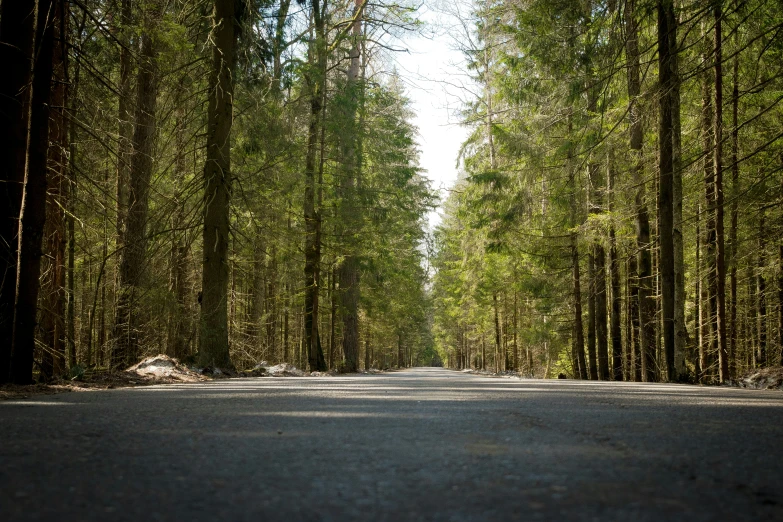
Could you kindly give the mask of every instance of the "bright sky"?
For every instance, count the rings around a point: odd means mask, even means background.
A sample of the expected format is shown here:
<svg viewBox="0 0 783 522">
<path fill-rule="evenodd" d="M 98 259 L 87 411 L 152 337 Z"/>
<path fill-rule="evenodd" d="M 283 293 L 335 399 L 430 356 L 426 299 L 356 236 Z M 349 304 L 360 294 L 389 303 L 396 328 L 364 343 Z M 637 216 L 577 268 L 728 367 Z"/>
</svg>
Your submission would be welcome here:
<svg viewBox="0 0 783 522">
<path fill-rule="evenodd" d="M 407 94 L 411 99 L 416 116 L 414 122 L 419 130 L 420 165 L 432 181 L 432 187 L 438 190 L 442 199 L 447 195 L 446 190 L 452 187 L 457 178 L 457 159 L 459 148 L 467 137 L 468 129 L 459 125 L 458 111 L 461 107 L 460 99 L 467 95 L 459 87 L 465 80 L 464 55 L 455 48 L 455 31 L 443 28 L 454 24 L 449 15 L 433 7 L 434 2 L 430 0 L 431 4 L 420 7 L 420 16 L 428 24 L 420 36 L 408 37 L 402 42 L 410 52 L 396 55 L 397 68 L 406 85 Z M 440 221 L 439 212 L 432 212 L 428 217 L 430 228 L 434 228 Z"/>
</svg>

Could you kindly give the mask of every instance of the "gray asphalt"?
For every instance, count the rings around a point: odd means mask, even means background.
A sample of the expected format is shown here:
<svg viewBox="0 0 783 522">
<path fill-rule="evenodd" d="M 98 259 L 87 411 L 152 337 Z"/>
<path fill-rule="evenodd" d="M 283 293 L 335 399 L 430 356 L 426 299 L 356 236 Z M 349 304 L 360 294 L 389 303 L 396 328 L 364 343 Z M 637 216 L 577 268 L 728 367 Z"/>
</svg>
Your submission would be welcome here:
<svg viewBox="0 0 783 522">
<path fill-rule="evenodd" d="M 486 378 L 440 369 L 417 369 L 386 374 L 319 378 L 265 378 L 225 380 L 211 383 L 63 394 L 0 403 L 0 520 L 19 520 L 207 520 L 211 521 L 386 520 L 651 520 L 783 520 L 783 393 L 689 386 Z"/>
</svg>

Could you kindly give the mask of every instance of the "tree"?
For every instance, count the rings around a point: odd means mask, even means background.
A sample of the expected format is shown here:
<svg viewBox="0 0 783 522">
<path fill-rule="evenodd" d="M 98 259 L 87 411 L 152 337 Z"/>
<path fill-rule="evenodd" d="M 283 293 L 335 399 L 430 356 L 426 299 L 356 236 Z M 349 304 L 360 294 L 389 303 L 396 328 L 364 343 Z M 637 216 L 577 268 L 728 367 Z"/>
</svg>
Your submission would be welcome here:
<svg viewBox="0 0 783 522">
<path fill-rule="evenodd" d="M 0 59 L 7 71 L 0 80 L 0 175 L 0 206 L 3 210 L 0 219 L 0 339 L 4 340 L 0 349 L 0 385 L 9 379 L 11 359 L 14 316 L 17 281 L 18 218 L 21 205 L 26 160 L 30 91 L 29 87 L 32 68 L 36 0 L 3 2 L 0 13 Z"/>
<path fill-rule="evenodd" d="M 148 242 L 147 233 L 150 185 L 154 166 L 153 146 L 155 141 L 157 101 L 159 84 L 159 74 L 156 64 L 157 43 L 156 38 L 157 25 L 162 14 L 162 4 L 154 0 L 143 12 L 143 29 L 140 39 L 140 59 L 137 78 L 136 109 L 134 118 L 133 147 L 130 161 L 127 215 L 127 227 L 124 234 L 123 249 L 119 273 L 118 296 L 112 338 L 111 368 L 117 369 L 124 368 L 133 364 L 138 356 L 140 348 L 140 321 L 138 303 L 142 291 L 141 286 L 145 268 Z"/>
<path fill-rule="evenodd" d="M 237 23 L 240 3 L 233 0 L 215 0 L 212 23 L 214 46 L 212 50 L 212 67 L 209 84 L 210 90 L 207 129 L 207 155 L 204 167 L 204 183 L 203 266 L 199 358 L 199 365 L 227 368 L 232 367 L 229 351 L 228 334 L 228 288 L 229 270 L 228 255 L 230 204 L 232 179 L 231 170 L 231 132 L 233 119 L 234 75 L 236 60 Z"/>
</svg>

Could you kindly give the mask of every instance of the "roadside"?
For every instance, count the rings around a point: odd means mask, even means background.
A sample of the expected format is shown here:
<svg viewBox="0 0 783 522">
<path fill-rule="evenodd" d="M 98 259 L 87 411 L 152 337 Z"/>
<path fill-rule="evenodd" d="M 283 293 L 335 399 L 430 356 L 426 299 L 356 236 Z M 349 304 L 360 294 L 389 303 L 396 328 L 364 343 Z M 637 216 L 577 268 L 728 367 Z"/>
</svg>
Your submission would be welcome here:
<svg viewBox="0 0 783 522">
<path fill-rule="evenodd" d="M 243 371 L 230 371 L 213 368 L 199 368 L 181 363 L 179 360 L 160 354 L 145 359 L 124 371 L 110 371 L 106 369 L 84 369 L 78 366 L 72 371 L 73 377 L 69 379 L 61 378 L 49 383 L 40 383 L 29 385 L 19 385 L 9 384 L 0 386 L 0 401 L 71 392 L 127 388 L 167 384 L 210 382 L 219 379 L 254 377 L 318 377 L 338 375 L 338 371 L 320 372 L 307 372 L 287 363 L 269 365 L 263 360 L 252 369 Z M 379 370 L 372 369 L 364 373 L 383 373 Z"/>
</svg>

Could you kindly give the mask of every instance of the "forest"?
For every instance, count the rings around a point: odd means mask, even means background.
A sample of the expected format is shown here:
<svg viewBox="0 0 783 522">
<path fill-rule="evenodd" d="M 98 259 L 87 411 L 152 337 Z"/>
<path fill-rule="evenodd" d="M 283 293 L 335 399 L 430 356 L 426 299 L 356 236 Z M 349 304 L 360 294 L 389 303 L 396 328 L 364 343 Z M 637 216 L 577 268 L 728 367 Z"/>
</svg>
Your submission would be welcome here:
<svg viewBox="0 0 783 522">
<path fill-rule="evenodd" d="M 782 99 L 783 3 L 763 0 L 487 1 L 476 3 L 471 31 L 464 35 L 476 89 L 462 116 L 473 132 L 463 147 L 464 175 L 445 203 L 445 221 L 437 232 L 433 291 L 435 338 L 452 366 L 517 371 L 539 377 L 564 376 L 583 379 L 723 383 L 752 369 L 780 365 L 783 342 L 783 182 Z"/>
<path fill-rule="evenodd" d="M 420 147 L 409 94 L 395 61 L 405 59 L 405 37 L 421 29 L 417 3 L 308 0 L 3 0 L 0 4 L 0 202 L 0 382 L 27 383 L 128 368 L 145 356 L 163 353 L 200 368 L 246 370 L 263 362 L 287 362 L 312 371 L 341 372 L 434 365 L 534 376 L 606 380 L 724 383 L 754 368 L 781 366 L 783 338 L 783 3 L 776 0 L 477 0 L 453 9 L 462 19 L 448 30 L 468 63 L 459 122 L 471 131 L 457 159 L 461 175 L 442 202 L 419 163 Z M 426 216 L 440 207 L 442 222 L 429 231 Z"/>
<path fill-rule="evenodd" d="M 2 195 L 2 302 L 0 306 L 0 381 L 23 383 L 77 374 L 93 368 L 122 370 L 149 354 L 164 353 L 202 367 L 246 369 L 262 361 L 285 361 L 315 370 L 414 365 L 431 349 L 427 316 L 424 216 L 437 200 L 420 170 L 408 99 L 389 58 L 400 35 L 416 26 L 413 7 L 366 2 L 231 0 L 3 0 L 0 15 L 0 61 L 7 70 L 0 80 Z"/>
</svg>

